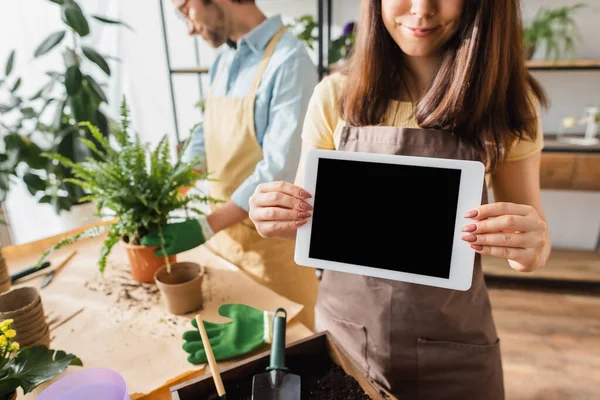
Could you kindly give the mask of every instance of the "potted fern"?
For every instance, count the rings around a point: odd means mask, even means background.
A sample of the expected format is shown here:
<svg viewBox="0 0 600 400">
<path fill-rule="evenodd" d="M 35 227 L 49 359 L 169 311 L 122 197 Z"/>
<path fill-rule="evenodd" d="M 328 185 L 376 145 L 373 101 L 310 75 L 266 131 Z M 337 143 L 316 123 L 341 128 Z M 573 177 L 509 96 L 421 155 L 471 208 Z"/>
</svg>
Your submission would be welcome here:
<svg viewBox="0 0 600 400">
<path fill-rule="evenodd" d="M 89 123 L 83 123 L 93 135 L 95 142 L 82 138 L 81 142 L 97 155 L 99 159 L 89 158 L 83 162 L 75 162 L 58 154 L 44 154 L 44 156 L 71 169 L 74 177 L 68 181 L 80 187 L 87 193 L 81 201 L 93 201 L 97 206 L 98 215 L 104 218 L 113 218 L 114 222 L 107 226 L 97 226 L 61 241 L 43 253 L 39 263 L 51 252 L 84 238 L 94 237 L 109 231 L 100 253 L 98 263 L 101 273 L 105 269 L 108 256 L 115 245 L 120 242 L 126 249 L 129 258 L 133 278 L 140 282 L 153 282 L 156 270 L 164 265 L 169 266 L 177 260 L 175 255 L 159 256 L 155 253 L 167 254 L 161 228 L 178 215 L 185 220 L 199 217 L 203 214 L 198 205 L 218 202 L 194 188 L 183 196 L 179 193 L 183 187 L 193 187 L 198 179 L 205 179 L 193 169 L 201 161 L 183 162 L 179 154 L 175 163 L 170 162 L 171 154 L 168 139 L 165 135 L 153 151 L 148 144 L 144 144 L 137 133 L 129 134 L 129 113 L 126 100 L 122 99 L 120 124 L 114 132 L 114 144 L 110 142 L 97 128 Z M 157 231 L 161 238 L 161 246 L 142 246 L 141 242 L 144 236 Z"/>
</svg>

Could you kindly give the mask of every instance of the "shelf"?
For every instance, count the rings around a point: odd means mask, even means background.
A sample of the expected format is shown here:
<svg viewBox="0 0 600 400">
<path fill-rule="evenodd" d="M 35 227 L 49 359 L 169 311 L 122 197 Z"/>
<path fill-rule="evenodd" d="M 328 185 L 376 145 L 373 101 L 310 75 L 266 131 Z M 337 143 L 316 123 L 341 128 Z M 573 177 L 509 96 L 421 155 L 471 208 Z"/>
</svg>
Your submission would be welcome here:
<svg viewBox="0 0 600 400">
<path fill-rule="evenodd" d="M 540 280 L 565 281 L 576 282 L 588 282 L 600 283 L 600 253 L 594 251 L 559 249 L 553 249 L 550 257 L 545 267 L 530 273 L 523 273 L 513 270 L 505 259 L 488 256 L 482 256 L 482 263 L 483 271 L 486 276 L 512 278 Z"/>
<path fill-rule="evenodd" d="M 209 68 L 205 67 L 194 67 L 190 68 L 175 68 L 169 71 L 173 74 L 206 74 L 209 72 Z"/>
<path fill-rule="evenodd" d="M 555 134 L 544 134 L 544 145 L 543 152 L 552 153 L 560 153 L 564 152 L 571 153 L 577 153 L 600 154 L 600 143 L 588 145 L 585 145 L 558 140 L 558 136 Z M 568 135 L 563 135 L 566 137 L 583 137 L 585 134 L 581 133 L 577 135 L 570 134 Z"/>
<path fill-rule="evenodd" d="M 600 71 L 600 60 L 570 60 L 548 61 L 541 61 L 531 60 L 526 63 L 529 70 L 545 70 L 549 71 L 556 70 L 596 70 Z"/>
<path fill-rule="evenodd" d="M 565 60 L 559 61 L 527 61 L 526 64 L 529 70 L 540 71 L 555 71 L 578 70 L 595 70 L 600 71 L 600 60 L 573 60 L 571 61 Z M 340 69 L 340 66 L 331 65 L 323 67 L 323 71 L 326 73 L 333 73 Z"/>
</svg>

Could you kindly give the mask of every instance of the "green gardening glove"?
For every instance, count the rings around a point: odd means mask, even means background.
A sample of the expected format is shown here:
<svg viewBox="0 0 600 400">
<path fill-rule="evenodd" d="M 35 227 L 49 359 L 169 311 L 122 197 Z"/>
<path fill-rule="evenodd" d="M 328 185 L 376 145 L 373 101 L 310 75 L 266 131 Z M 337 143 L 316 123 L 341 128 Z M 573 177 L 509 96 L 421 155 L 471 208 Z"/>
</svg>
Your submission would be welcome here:
<svg viewBox="0 0 600 400">
<path fill-rule="evenodd" d="M 164 240 L 164 247 L 167 255 L 172 255 L 184 252 L 201 245 L 206 241 L 199 220 L 191 219 L 181 222 L 173 223 L 162 226 L 162 233 Z M 158 256 L 164 256 L 165 252 L 160 248 L 161 244 L 160 230 L 157 228 L 142 238 L 141 245 L 146 246 L 159 247 L 154 253 Z"/>
<path fill-rule="evenodd" d="M 216 361 L 230 359 L 254 351 L 267 343 L 271 343 L 271 330 L 273 313 L 263 311 L 241 304 L 224 304 L 219 309 L 219 315 L 233 319 L 231 322 L 218 324 L 204 321 L 204 324 Z M 185 342 L 182 347 L 189 354 L 188 361 L 193 364 L 203 364 L 208 362 L 196 320 L 192 318 L 192 324 L 195 329 L 184 333 L 183 338 Z"/>
</svg>

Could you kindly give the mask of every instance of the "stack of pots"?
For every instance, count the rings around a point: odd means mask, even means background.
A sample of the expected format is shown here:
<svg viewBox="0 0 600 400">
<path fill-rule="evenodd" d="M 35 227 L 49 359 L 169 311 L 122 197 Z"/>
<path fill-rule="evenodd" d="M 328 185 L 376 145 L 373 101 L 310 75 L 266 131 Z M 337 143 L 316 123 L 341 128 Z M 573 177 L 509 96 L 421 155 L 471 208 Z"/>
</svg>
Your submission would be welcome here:
<svg viewBox="0 0 600 400">
<path fill-rule="evenodd" d="M 0 247 L 0 293 L 3 293 L 8 291 L 11 287 L 11 282 L 10 275 L 9 275 L 5 260 L 2 254 L 2 250 Z"/>
<path fill-rule="evenodd" d="M 43 307 L 38 290 L 32 287 L 21 287 L 0 295 L 0 321 L 10 319 L 14 321 L 12 325 L 17 334 L 14 340 L 18 342 L 22 348 L 37 345 L 44 345 L 49 347 L 50 341 L 50 334 Z"/>
</svg>

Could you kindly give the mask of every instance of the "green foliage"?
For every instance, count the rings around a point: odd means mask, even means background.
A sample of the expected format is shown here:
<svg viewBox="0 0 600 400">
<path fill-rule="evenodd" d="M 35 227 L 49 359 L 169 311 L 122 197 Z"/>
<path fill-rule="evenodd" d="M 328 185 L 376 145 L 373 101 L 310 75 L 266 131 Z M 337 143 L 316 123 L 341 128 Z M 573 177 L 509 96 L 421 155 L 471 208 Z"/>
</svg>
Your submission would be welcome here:
<svg viewBox="0 0 600 400">
<path fill-rule="evenodd" d="M 318 38 L 316 30 L 317 28 L 317 23 L 312 15 L 304 15 L 295 19 L 293 23 L 286 25 L 287 28 L 293 30 L 298 39 L 303 40 L 309 49 L 314 50 L 315 43 L 317 42 Z"/>
<path fill-rule="evenodd" d="M 86 139 L 88 144 L 97 144 L 97 140 L 81 122 L 88 121 L 97 127 L 103 137 L 109 136 L 110 122 L 101 110 L 108 100 L 103 88 L 105 84 L 92 77 L 92 71 L 110 75 L 109 57 L 101 54 L 92 47 L 82 43 L 92 32 L 87 16 L 75 0 L 49 0 L 59 7 L 64 28 L 50 34 L 40 42 L 34 53 L 34 58 L 40 59 L 55 52 L 62 53 L 64 64 L 60 71 L 47 71 L 48 80 L 31 97 L 21 94 L 22 78 L 14 75 L 15 51 L 11 53 L 4 67 L 5 77 L 0 76 L 0 98 L 7 98 L 8 102 L 0 103 L 0 136 L 5 143 L 6 160 L 0 162 L 0 202 L 4 199 L 13 179 L 23 179 L 30 193 L 41 203 L 50 203 L 58 213 L 80 203 L 85 194 L 80 187 L 69 182 L 68 178 L 73 178 L 72 171 L 61 164 L 55 164 L 40 156 L 42 152 L 58 154 L 78 162 L 86 160 L 89 156 L 99 159 L 100 153 L 91 151 L 80 139 Z M 126 25 L 121 22 L 103 16 L 93 15 L 95 22 L 113 26 Z M 45 185 L 39 185 L 40 179 Z"/>
<path fill-rule="evenodd" d="M 41 384 L 48 381 L 61 374 L 66 370 L 69 365 L 82 366 L 81 360 L 72 354 L 67 354 L 62 351 L 52 350 L 43 345 L 39 345 L 22 349 L 12 358 L 2 365 L 0 372 L 0 400 L 8 400 L 12 394 L 18 387 L 22 388 L 25 394 L 29 393 Z"/>
<path fill-rule="evenodd" d="M 334 64 L 348 58 L 355 43 L 355 35 L 354 22 L 350 22 L 344 26 L 342 34 L 337 38 L 331 41 L 328 54 L 328 64 Z M 305 43 L 310 50 L 315 50 L 315 45 L 318 40 L 317 23 L 312 15 L 304 15 L 295 19 L 293 23 L 287 25 L 287 28 L 292 30 L 296 37 Z"/>
<path fill-rule="evenodd" d="M 166 223 L 178 211 L 184 211 L 187 216 L 196 216 L 202 212 L 192 206 L 199 202 L 205 204 L 218 202 L 210 197 L 197 194 L 189 194 L 182 198 L 178 189 L 185 187 L 192 187 L 199 178 L 193 168 L 201 161 L 183 162 L 180 154 L 175 163 L 170 162 L 171 150 L 167 136 L 163 137 L 159 144 L 152 150 L 147 144 L 142 143 L 138 134 L 129 134 L 129 114 L 125 98 L 121 106 L 121 118 L 119 126 L 114 132 L 115 143 L 110 143 L 95 126 L 89 123 L 82 123 L 91 134 L 94 140 L 83 140 L 83 144 L 94 154 L 98 154 L 97 158 L 88 157 L 85 161 L 79 162 L 57 154 L 44 154 L 44 156 L 73 171 L 73 177 L 68 180 L 82 189 L 86 194 L 84 199 L 94 201 L 97 206 L 99 214 L 116 218 L 116 222 L 112 223 L 100 254 L 98 263 L 101 271 L 105 269 L 107 257 L 116 243 L 122 239 L 132 244 L 139 244 L 144 235 Z M 76 236 L 66 239 L 45 253 L 39 261 L 40 265 L 49 253 L 83 238 L 97 236 L 104 232 L 104 228 L 94 228 Z"/>
<path fill-rule="evenodd" d="M 525 24 L 524 31 L 524 43 L 528 53 L 528 58 L 532 57 L 535 50 L 543 44 L 545 47 L 545 60 L 552 59 L 557 60 L 564 56 L 568 58 L 573 58 L 576 42 L 581 40 L 576 24 L 572 17 L 573 13 L 577 10 L 586 6 L 586 3 L 577 3 L 572 5 L 560 7 L 552 9 L 540 8 L 530 23 Z"/>
</svg>

